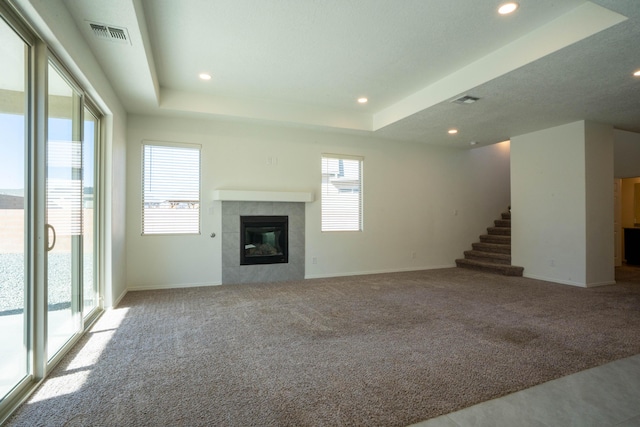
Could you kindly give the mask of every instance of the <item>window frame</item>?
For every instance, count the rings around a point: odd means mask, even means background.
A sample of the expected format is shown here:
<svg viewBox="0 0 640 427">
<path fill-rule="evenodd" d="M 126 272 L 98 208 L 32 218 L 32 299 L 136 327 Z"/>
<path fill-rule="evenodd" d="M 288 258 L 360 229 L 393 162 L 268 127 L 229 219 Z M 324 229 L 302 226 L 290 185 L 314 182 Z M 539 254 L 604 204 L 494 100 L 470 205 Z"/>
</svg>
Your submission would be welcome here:
<svg viewBox="0 0 640 427">
<path fill-rule="evenodd" d="M 202 234 L 202 144 L 152 140 L 143 140 L 141 144 L 141 235 L 146 237 L 151 236 L 198 236 Z M 197 222 L 197 231 L 176 231 L 146 232 L 145 227 L 145 206 L 146 202 L 145 195 L 145 188 L 147 183 L 145 179 L 146 174 L 145 161 L 145 157 L 146 147 L 166 147 L 180 149 L 197 150 L 198 154 L 197 169 L 198 167 L 197 184 L 198 191 L 197 206 Z M 164 224 L 164 226 L 170 226 L 174 224 Z"/>
<path fill-rule="evenodd" d="M 321 171 L 322 179 L 320 192 L 321 204 L 321 232 L 362 232 L 364 228 L 364 199 L 363 195 L 364 191 L 363 178 L 364 160 L 363 156 L 327 153 L 321 153 Z M 353 188 L 348 191 L 341 191 L 349 189 L 338 189 L 337 193 L 329 196 L 326 191 L 329 187 L 330 180 L 329 173 L 325 172 L 325 162 L 330 160 L 347 161 L 358 161 L 357 191 Z M 348 194 L 353 194 L 357 192 L 357 212 L 349 211 L 351 215 L 357 215 L 357 228 L 348 226 L 348 224 L 336 222 L 325 221 L 331 214 L 327 211 L 328 207 L 327 204 L 332 203 L 334 207 L 345 208 L 345 206 L 336 205 L 336 197 L 343 197 Z M 344 174 L 344 165 L 338 167 L 340 173 Z"/>
</svg>

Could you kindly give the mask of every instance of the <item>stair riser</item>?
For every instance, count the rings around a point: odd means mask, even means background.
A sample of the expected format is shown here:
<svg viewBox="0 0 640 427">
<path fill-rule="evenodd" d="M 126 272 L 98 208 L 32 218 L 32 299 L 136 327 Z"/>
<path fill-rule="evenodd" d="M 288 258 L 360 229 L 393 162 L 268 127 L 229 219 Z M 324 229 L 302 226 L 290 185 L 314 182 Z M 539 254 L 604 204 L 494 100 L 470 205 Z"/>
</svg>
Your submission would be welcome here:
<svg viewBox="0 0 640 427">
<path fill-rule="evenodd" d="M 474 254 L 470 254 L 467 252 L 465 252 L 465 259 L 471 259 L 484 262 L 488 262 L 498 264 L 505 265 L 509 265 L 511 264 L 510 259 L 506 259 L 498 258 L 487 256 L 479 256 Z"/>
<path fill-rule="evenodd" d="M 464 251 L 465 256 L 468 255 L 476 257 L 480 257 L 488 259 L 497 259 L 511 262 L 511 258 L 510 254 L 497 253 L 493 252 L 488 252 L 477 250 Z"/>
<path fill-rule="evenodd" d="M 511 228 L 505 227 L 488 227 L 487 230 L 489 235 L 505 235 L 510 236 L 511 234 Z"/>
<path fill-rule="evenodd" d="M 511 254 L 511 247 L 508 245 L 501 245 L 501 247 L 492 246 L 482 243 L 473 243 L 472 248 L 479 251 L 496 253 L 503 254 Z"/>
<path fill-rule="evenodd" d="M 522 277 L 524 268 L 511 265 L 511 212 L 505 212 L 501 214 L 502 219 L 494 220 L 494 227 L 488 227 L 486 235 L 480 235 L 480 242 L 472 244 L 473 250 L 464 252 L 465 258 L 455 260 L 457 267 L 470 269 L 508 276 L 517 276 Z"/>
<path fill-rule="evenodd" d="M 507 276 L 516 276 L 521 277 L 523 272 L 523 268 L 521 267 L 498 265 L 493 266 L 489 265 L 475 265 L 469 262 L 469 260 L 459 259 L 461 260 L 456 260 L 457 267 L 470 269 L 480 271 L 490 272 Z"/>
<path fill-rule="evenodd" d="M 511 244 L 511 237 L 509 236 L 497 235 L 484 235 L 480 236 L 480 242 L 485 243 L 495 243 L 509 245 Z"/>
</svg>

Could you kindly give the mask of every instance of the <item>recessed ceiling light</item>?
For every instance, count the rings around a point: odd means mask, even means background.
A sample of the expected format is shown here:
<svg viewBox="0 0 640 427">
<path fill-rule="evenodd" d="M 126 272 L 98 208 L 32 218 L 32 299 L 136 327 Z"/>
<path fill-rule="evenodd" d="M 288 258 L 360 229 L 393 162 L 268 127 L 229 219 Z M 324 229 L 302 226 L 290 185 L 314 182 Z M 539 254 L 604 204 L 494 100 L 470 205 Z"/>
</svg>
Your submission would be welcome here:
<svg viewBox="0 0 640 427">
<path fill-rule="evenodd" d="M 638 70 L 634 72 L 633 75 L 637 77 L 640 77 L 640 70 Z"/>
<path fill-rule="evenodd" d="M 364 97 L 359 97 L 361 98 L 358 98 L 357 102 L 361 104 L 364 104 L 368 102 L 368 98 Z"/>
<path fill-rule="evenodd" d="M 504 15 L 512 13 L 519 7 L 518 3 L 514 2 L 509 2 L 504 4 L 499 7 L 498 12 L 499 14 Z"/>
<path fill-rule="evenodd" d="M 199 78 L 203 80 L 210 80 L 212 78 L 210 74 L 205 73 L 201 73 L 200 75 L 199 73 Z"/>
<path fill-rule="evenodd" d="M 454 135 L 458 133 L 458 130 L 453 128 L 448 130 L 448 134 Z"/>
</svg>

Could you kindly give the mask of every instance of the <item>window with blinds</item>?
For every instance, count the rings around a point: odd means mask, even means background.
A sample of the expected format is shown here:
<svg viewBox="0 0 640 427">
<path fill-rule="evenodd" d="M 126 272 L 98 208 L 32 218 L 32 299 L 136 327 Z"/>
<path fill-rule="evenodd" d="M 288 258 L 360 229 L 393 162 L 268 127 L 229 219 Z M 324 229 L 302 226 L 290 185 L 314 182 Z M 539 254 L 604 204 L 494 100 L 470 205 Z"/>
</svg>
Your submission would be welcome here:
<svg viewBox="0 0 640 427">
<path fill-rule="evenodd" d="M 167 234 L 200 234 L 200 157 L 201 149 L 200 145 L 171 143 L 149 142 L 144 141 L 143 146 L 143 188 L 142 235 Z"/>
<path fill-rule="evenodd" d="M 322 231 L 361 231 L 363 222 L 362 193 L 362 174 L 363 158 L 354 156 L 322 154 L 322 178 L 321 203 Z"/>
</svg>

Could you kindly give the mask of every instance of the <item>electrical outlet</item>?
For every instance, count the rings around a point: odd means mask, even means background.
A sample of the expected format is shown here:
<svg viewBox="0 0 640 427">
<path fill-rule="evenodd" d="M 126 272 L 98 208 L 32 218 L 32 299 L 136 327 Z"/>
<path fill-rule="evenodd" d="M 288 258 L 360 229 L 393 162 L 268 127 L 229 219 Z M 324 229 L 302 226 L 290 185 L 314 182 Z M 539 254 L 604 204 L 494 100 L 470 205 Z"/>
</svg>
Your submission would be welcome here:
<svg viewBox="0 0 640 427">
<path fill-rule="evenodd" d="M 412 259 L 416 259 L 416 253 L 414 250 L 411 255 Z"/>
<path fill-rule="evenodd" d="M 316 265 L 317 263 L 317 259 L 318 258 L 314 257 L 312 259 L 312 264 Z"/>
</svg>

